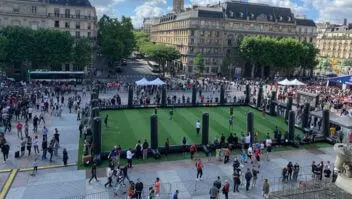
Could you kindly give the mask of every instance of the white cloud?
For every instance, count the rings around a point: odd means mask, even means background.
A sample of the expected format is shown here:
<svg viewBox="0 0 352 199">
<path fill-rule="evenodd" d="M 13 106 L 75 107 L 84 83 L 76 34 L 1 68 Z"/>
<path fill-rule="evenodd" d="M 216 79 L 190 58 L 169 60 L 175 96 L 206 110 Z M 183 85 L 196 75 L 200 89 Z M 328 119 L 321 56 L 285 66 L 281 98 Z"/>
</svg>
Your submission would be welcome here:
<svg viewBox="0 0 352 199">
<path fill-rule="evenodd" d="M 351 19 L 352 19 L 352 1 L 350 0 L 306 0 L 306 4 L 315 8 L 319 12 L 319 16 L 318 21 L 323 22 L 329 22 L 333 23 L 342 24 L 344 18 Z"/>
<path fill-rule="evenodd" d="M 137 28 L 141 27 L 143 23 L 143 19 L 149 17 L 156 17 L 160 16 L 166 12 L 167 12 L 167 8 L 165 7 L 167 3 L 167 1 L 165 0 L 146 0 L 146 2 L 140 6 L 137 7 L 134 11 L 135 15 L 133 16 L 131 16 L 132 22 L 135 28 Z"/>
</svg>

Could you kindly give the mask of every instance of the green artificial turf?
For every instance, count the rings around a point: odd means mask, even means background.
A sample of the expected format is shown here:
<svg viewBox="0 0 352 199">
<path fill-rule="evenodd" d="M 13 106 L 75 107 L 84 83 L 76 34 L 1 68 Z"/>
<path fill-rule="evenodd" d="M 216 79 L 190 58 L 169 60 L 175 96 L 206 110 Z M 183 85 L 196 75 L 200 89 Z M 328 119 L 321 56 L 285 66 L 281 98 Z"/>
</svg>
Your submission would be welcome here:
<svg viewBox="0 0 352 199">
<path fill-rule="evenodd" d="M 197 119 L 201 121 L 203 113 L 209 113 L 210 120 L 209 125 L 209 142 L 213 142 L 214 139 L 220 137 L 222 133 L 227 137 L 229 134 L 229 107 L 196 107 L 194 108 L 175 108 L 174 113 L 173 120 L 169 120 L 169 109 L 158 109 L 158 138 L 159 146 L 164 146 L 166 138 L 169 138 L 170 145 L 180 145 L 183 137 L 186 137 L 188 144 L 201 144 L 201 135 L 197 135 L 195 127 Z M 139 139 L 142 143 L 146 138 L 150 144 L 150 116 L 155 113 L 153 108 L 145 109 L 127 109 L 99 112 L 102 117 L 109 114 L 108 127 L 102 126 L 102 151 L 110 151 L 114 145 L 120 144 L 123 149 L 130 148 L 134 148 Z M 255 132 L 259 132 L 259 140 L 263 140 L 267 132 L 273 137 L 273 131 L 276 125 L 280 129 L 283 135 L 287 129 L 287 125 L 284 120 L 278 117 L 274 117 L 267 115 L 264 117 L 262 113 L 250 107 L 240 106 L 234 108 L 234 127 L 231 132 L 235 133 L 241 139 L 241 132 L 246 133 L 247 113 L 251 111 L 254 115 L 254 128 Z M 303 133 L 296 128 L 294 133 L 299 134 L 303 137 Z"/>
</svg>

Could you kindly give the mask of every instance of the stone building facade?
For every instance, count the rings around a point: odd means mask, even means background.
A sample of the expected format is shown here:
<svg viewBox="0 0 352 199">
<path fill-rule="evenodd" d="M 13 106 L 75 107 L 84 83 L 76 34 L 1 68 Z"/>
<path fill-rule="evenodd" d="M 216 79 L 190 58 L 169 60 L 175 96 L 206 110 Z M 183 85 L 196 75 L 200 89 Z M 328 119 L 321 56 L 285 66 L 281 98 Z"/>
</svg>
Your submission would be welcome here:
<svg viewBox="0 0 352 199">
<path fill-rule="evenodd" d="M 316 27 L 314 21 L 307 19 L 296 19 L 289 8 L 275 7 L 262 4 L 256 4 L 240 2 L 227 2 L 217 4 L 212 6 L 202 7 L 195 6 L 182 12 L 177 14 L 171 13 L 161 17 L 158 21 L 152 24 L 150 31 L 150 37 L 153 42 L 173 45 L 180 51 L 181 55 L 182 70 L 187 73 L 192 73 L 196 72 L 196 68 L 193 64 L 193 59 L 197 53 L 201 53 L 205 61 L 205 68 L 204 73 L 211 75 L 220 72 L 220 67 L 223 63 L 225 57 L 234 57 L 233 67 L 240 72 L 243 66 L 238 62 L 239 58 L 239 53 L 238 45 L 240 40 L 246 35 L 263 35 L 275 37 L 291 37 L 301 41 L 315 42 Z"/>
<path fill-rule="evenodd" d="M 27 27 L 35 30 L 40 28 L 47 29 L 54 29 L 70 33 L 73 37 L 77 38 L 84 37 L 93 38 L 92 46 L 94 45 L 97 34 L 97 17 L 95 8 L 90 4 L 89 0 L 0 0 L 0 27 L 13 26 Z M 76 69 L 71 62 L 62 65 L 62 69 L 67 71 Z M 92 52 L 91 58 L 92 58 L 91 64 L 95 62 L 95 53 Z M 89 66 L 85 69 L 91 68 L 93 66 Z"/>
<path fill-rule="evenodd" d="M 333 26 L 318 34 L 316 43 L 316 47 L 320 50 L 320 53 L 319 53 L 321 57 L 331 58 L 344 59 L 352 60 L 352 27 L 349 25 L 342 25 L 338 26 Z"/>
<path fill-rule="evenodd" d="M 96 37 L 97 31 L 97 18 L 95 8 L 90 4 L 89 0 L 0 0 L 0 27 L 11 26 L 16 26 L 27 27 L 33 29 L 43 28 L 46 29 L 55 29 L 68 32 L 73 36 L 78 38 L 81 37 Z"/>
</svg>

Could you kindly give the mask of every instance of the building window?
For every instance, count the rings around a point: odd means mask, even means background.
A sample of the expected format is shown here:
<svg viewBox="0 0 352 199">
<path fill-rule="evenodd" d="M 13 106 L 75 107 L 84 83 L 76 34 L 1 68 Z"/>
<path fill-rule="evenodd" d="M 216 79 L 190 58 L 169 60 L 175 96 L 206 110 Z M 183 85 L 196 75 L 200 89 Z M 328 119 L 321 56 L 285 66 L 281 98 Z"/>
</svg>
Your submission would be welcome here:
<svg viewBox="0 0 352 199">
<path fill-rule="evenodd" d="M 31 10 L 33 14 L 36 14 L 37 12 L 37 7 L 35 6 L 30 7 L 33 8 Z"/>
<path fill-rule="evenodd" d="M 216 37 L 219 37 L 220 34 L 218 30 L 216 33 Z"/>
<path fill-rule="evenodd" d="M 232 40 L 230 39 L 228 39 L 228 46 L 232 46 Z"/>
<path fill-rule="evenodd" d="M 193 69 L 192 70 L 192 66 L 188 66 L 188 73 L 192 73 Z"/>
<path fill-rule="evenodd" d="M 55 21 L 54 27 L 57 28 L 59 28 L 60 27 L 59 22 L 60 21 Z"/>
<path fill-rule="evenodd" d="M 80 22 L 76 22 L 76 29 L 80 29 Z"/>
<path fill-rule="evenodd" d="M 19 13 L 20 11 L 20 9 L 18 8 L 13 8 L 13 12 L 15 13 Z"/>
<path fill-rule="evenodd" d="M 75 36 L 76 38 L 80 38 L 80 31 L 76 31 Z"/>
<path fill-rule="evenodd" d="M 59 17 L 60 15 L 60 9 L 59 8 L 55 8 L 54 11 L 54 15 L 55 17 Z"/>
<path fill-rule="evenodd" d="M 65 9 L 65 18 L 70 18 L 70 9 Z"/>
<path fill-rule="evenodd" d="M 201 34 L 201 36 L 204 36 L 205 32 L 206 31 L 202 31 Z"/>
<path fill-rule="evenodd" d="M 75 12 L 76 18 L 80 18 L 80 10 L 75 10 Z"/>
<path fill-rule="evenodd" d="M 194 39 L 191 39 L 191 42 L 190 42 L 192 46 L 194 43 Z"/>
<path fill-rule="evenodd" d="M 89 31 L 91 28 L 91 24 L 89 22 L 87 28 Z"/>
<path fill-rule="evenodd" d="M 65 22 L 65 28 L 70 28 L 70 23 L 69 22 Z"/>
<path fill-rule="evenodd" d="M 194 36 L 194 30 L 191 30 L 191 36 Z"/>
<path fill-rule="evenodd" d="M 88 38 L 92 37 L 91 36 L 91 32 L 88 32 L 87 35 Z"/>
<path fill-rule="evenodd" d="M 194 48 L 192 47 L 190 47 L 190 53 L 193 53 L 194 52 Z"/>
</svg>

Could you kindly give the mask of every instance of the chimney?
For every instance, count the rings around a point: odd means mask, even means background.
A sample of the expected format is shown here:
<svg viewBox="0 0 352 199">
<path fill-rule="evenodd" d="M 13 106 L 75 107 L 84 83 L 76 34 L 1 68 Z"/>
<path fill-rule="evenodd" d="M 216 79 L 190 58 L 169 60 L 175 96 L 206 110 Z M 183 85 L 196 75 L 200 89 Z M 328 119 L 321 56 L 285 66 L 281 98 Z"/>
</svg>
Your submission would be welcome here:
<svg viewBox="0 0 352 199">
<path fill-rule="evenodd" d="M 347 24 L 347 18 L 344 18 L 344 22 L 343 25 L 346 26 Z"/>
</svg>

